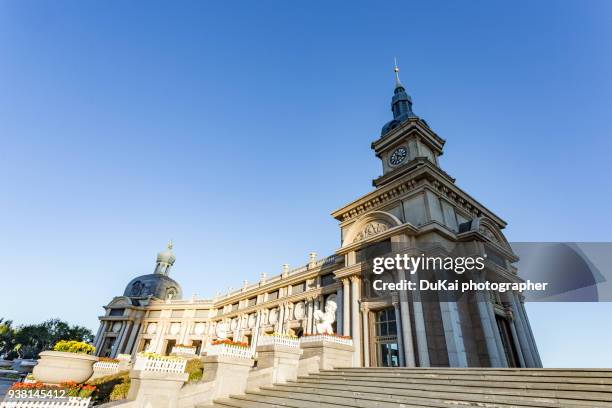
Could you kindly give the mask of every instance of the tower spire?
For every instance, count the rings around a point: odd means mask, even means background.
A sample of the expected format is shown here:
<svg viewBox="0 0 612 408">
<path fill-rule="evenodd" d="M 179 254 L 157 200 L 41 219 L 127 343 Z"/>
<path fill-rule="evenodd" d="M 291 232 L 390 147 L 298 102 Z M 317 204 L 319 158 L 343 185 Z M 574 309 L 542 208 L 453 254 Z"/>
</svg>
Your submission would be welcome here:
<svg viewBox="0 0 612 408">
<path fill-rule="evenodd" d="M 395 81 L 395 86 L 396 88 L 401 87 L 403 88 L 403 86 L 401 83 L 399 76 L 399 70 L 400 72 L 397 62 L 397 57 L 394 57 L 394 63 Z"/>
<path fill-rule="evenodd" d="M 397 62 L 397 58 L 394 58 L 395 88 L 391 103 L 391 108 L 393 115 L 393 119 L 384 125 L 380 134 L 383 135 L 401 123 L 411 118 L 418 118 L 412 111 L 412 99 L 401 82 L 399 76 L 399 68 Z"/>
</svg>

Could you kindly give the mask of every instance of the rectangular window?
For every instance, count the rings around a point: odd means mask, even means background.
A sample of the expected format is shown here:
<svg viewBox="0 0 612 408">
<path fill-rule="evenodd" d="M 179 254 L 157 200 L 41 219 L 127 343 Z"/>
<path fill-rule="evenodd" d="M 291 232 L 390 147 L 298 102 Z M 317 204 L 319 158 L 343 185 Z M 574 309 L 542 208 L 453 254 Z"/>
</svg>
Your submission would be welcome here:
<svg viewBox="0 0 612 408">
<path fill-rule="evenodd" d="M 279 291 L 278 290 L 273 292 L 268 293 L 267 300 L 269 301 L 278 299 L 279 295 Z"/>
<path fill-rule="evenodd" d="M 231 305 L 230 311 L 233 311 L 231 312 L 238 310 L 239 306 L 239 303 L 235 303 Z"/>
<path fill-rule="evenodd" d="M 305 282 L 301 282 L 303 283 L 297 284 L 292 286 L 292 294 L 297 294 L 301 293 L 305 291 L 305 287 L 306 283 Z"/>
<path fill-rule="evenodd" d="M 332 273 L 330 273 L 321 276 L 321 281 L 320 279 L 321 285 L 322 287 L 331 285 L 335 283 L 336 282 L 335 277 L 336 276 Z"/>
<path fill-rule="evenodd" d="M 255 306 L 257 302 L 257 297 L 253 297 L 249 299 L 248 299 L 247 303 L 247 307 Z"/>
<path fill-rule="evenodd" d="M 150 310 L 149 313 L 148 317 L 151 318 L 155 318 L 160 317 L 161 313 L 161 310 Z"/>
<path fill-rule="evenodd" d="M 371 244 L 357 251 L 356 252 L 356 261 L 361 262 L 365 261 L 390 253 L 392 249 L 390 238 L 386 240 Z"/>
<path fill-rule="evenodd" d="M 123 316 L 125 309 L 111 309 L 109 315 L 112 316 Z"/>
<path fill-rule="evenodd" d="M 183 316 L 184 310 L 172 310 L 171 317 L 179 318 Z"/>
</svg>

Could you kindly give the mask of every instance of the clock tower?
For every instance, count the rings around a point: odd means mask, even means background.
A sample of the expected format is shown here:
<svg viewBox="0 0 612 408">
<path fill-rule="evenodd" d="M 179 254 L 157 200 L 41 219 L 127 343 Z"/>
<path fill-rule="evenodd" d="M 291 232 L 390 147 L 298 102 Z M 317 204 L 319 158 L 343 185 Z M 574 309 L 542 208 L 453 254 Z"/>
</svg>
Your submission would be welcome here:
<svg viewBox="0 0 612 408">
<path fill-rule="evenodd" d="M 399 78 L 399 68 L 395 65 L 395 87 L 391 105 L 394 118 L 383 126 L 380 138 L 371 144 L 376 156 L 382 160 L 383 175 L 372 182 L 376 188 L 381 186 L 412 170 L 421 163 L 426 160 L 437 166 L 445 141 L 430 129 L 426 121 L 418 117 L 412 110 L 412 100 Z"/>
</svg>

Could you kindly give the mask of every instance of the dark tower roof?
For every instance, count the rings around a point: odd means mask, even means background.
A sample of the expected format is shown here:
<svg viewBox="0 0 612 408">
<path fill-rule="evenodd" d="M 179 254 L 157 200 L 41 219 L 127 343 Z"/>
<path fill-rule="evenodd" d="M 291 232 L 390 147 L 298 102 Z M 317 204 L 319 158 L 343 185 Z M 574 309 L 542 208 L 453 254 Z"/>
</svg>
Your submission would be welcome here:
<svg viewBox="0 0 612 408">
<path fill-rule="evenodd" d="M 403 122 L 411 118 L 419 118 L 412 112 L 412 100 L 406 91 L 399 78 L 399 69 L 396 64 L 394 69 L 395 75 L 395 86 L 391 104 L 391 109 L 393 113 L 393 119 L 384 125 L 381 131 L 381 136 L 385 134 Z"/>
</svg>

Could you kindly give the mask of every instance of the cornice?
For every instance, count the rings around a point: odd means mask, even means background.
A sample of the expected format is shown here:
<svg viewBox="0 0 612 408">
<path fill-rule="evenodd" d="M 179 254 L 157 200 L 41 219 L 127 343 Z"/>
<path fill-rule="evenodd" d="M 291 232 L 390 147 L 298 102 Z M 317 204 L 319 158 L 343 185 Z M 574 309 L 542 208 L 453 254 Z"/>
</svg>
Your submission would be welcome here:
<svg viewBox="0 0 612 408">
<path fill-rule="evenodd" d="M 417 131 L 420 135 L 431 139 L 430 141 L 433 148 L 441 154 L 445 141 L 432 130 L 430 129 L 428 125 L 424 124 L 420 118 L 413 118 L 415 119 L 410 119 L 371 143 L 371 147 L 375 152 L 378 158 L 380 153 L 380 152 L 394 143 L 399 139 L 407 136 L 410 132 Z"/>
<path fill-rule="evenodd" d="M 296 273 L 290 275 L 286 277 L 267 282 L 256 287 L 250 288 L 244 291 L 237 292 L 213 302 L 211 308 L 220 308 L 226 305 L 235 303 L 240 300 L 267 293 L 274 290 L 300 282 L 306 279 L 309 279 L 332 272 L 336 269 L 339 261 L 337 260 L 332 264 L 328 264 L 319 266 Z"/>
<path fill-rule="evenodd" d="M 321 295 L 325 295 L 331 293 L 336 292 L 341 285 L 340 283 L 335 283 L 330 285 L 313 289 L 303 292 L 278 299 L 272 300 L 245 308 L 240 309 L 230 312 L 210 317 L 210 321 L 216 321 L 216 319 L 230 319 L 245 314 L 249 314 L 257 311 L 258 310 L 268 309 L 280 306 L 289 303 L 294 303 L 298 301 L 305 301 L 311 298 L 315 298 Z"/>
<path fill-rule="evenodd" d="M 360 276 L 364 266 L 364 262 L 360 262 L 350 266 L 342 268 L 334 272 L 335 275 L 337 280 L 340 280 L 344 278 L 349 278 L 356 275 Z"/>
<path fill-rule="evenodd" d="M 382 207 L 404 196 L 421 186 L 424 181 L 431 186 L 432 190 L 439 193 L 459 207 L 464 209 L 475 217 L 484 215 L 496 222 L 501 230 L 508 224 L 464 191 L 454 184 L 454 179 L 428 160 L 421 158 L 417 158 L 412 161 L 418 160 L 420 164 L 399 173 L 397 177 L 367 194 L 331 213 L 331 215 L 343 224 L 352 220 L 368 212 Z"/>
</svg>

